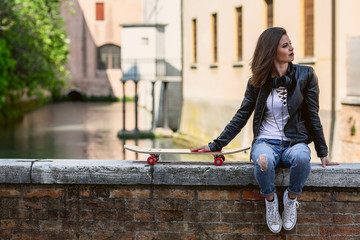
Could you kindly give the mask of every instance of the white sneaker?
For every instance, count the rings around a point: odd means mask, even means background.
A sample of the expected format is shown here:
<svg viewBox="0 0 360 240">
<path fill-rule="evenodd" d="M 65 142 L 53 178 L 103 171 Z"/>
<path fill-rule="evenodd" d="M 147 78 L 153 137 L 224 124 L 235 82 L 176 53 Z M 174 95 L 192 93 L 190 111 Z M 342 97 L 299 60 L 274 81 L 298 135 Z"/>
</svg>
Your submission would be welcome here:
<svg viewBox="0 0 360 240">
<path fill-rule="evenodd" d="M 296 223 L 297 219 L 297 209 L 299 206 L 299 204 L 297 200 L 295 199 L 290 199 L 288 195 L 288 190 L 286 190 L 283 197 L 284 209 L 282 216 L 283 226 L 285 230 L 289 231 L 293 229 Z"/>
<path fill-rule="evenodd" d="M 267 224 L 270 230 L 274 233 L 278 233 L 281 231 L 282 225 L 282 220 L 279 213 L 278 208 L 278 198 L 276 193 L 274 193 L 274 200 L 271 202 L 270 202 L 265 199 L 266 207 L 266 218 Z"/>
</svg>

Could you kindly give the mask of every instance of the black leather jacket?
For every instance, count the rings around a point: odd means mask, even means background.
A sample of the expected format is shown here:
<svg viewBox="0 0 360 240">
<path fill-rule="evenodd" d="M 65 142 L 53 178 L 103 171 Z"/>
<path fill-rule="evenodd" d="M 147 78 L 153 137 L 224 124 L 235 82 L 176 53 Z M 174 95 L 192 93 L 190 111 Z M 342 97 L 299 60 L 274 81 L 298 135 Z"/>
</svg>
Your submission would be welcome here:
<svg viewBox="0 0 360 240">
<path fill-rule="evenodd" d="M 318 157 L 325 157 L 328 153 L 328 149 L 326 144 L 320 119 L 318 114 L 319 110 L 319 90 L 317 77 L 312 67 L 305 66 L 289 63 L 289 67 L 286 75 L 289 79 L 289 83 L 287 87 L 288 93 L 287 105 L 289 117 L 284 129 L 285 136 L 290 139 L 290 145 L 302 142 L 307 144 L 314 141 L 315 147 Z M 253 126 L 254 143 L 259 131 L 264 114 L 267 98 L 270 93 L 272 85 L 270 78 L 260 89 L 250 85 L 251 79 L 249 79 L 244 98 L 240 107 L 232 119 L 222 132 L 209 146 L 212 151 L 219 151 L 231 141 L 241 130 L 245 125 L 254 111 Z"/>
</svg>

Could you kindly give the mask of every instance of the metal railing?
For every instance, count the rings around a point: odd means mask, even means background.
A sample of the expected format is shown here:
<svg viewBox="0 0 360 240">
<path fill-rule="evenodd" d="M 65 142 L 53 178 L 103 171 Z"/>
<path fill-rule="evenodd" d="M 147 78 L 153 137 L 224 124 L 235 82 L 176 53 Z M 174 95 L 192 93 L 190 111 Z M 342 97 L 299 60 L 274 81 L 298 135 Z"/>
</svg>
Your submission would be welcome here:
<svg viewBox="0 0 360 240">
<path fill-rule="evenodd" d="M 165 59 L 157 59 L 153 58 L 155 59 L 122 59 L 122 63 L 121 70 L 122 68 L 123 77 L 121 77 L 125 80 L 133 80 L 138 81 L 141 79 L 148 79 L 166 76 L 166 64 L 167 64 Z"/>
</svg>

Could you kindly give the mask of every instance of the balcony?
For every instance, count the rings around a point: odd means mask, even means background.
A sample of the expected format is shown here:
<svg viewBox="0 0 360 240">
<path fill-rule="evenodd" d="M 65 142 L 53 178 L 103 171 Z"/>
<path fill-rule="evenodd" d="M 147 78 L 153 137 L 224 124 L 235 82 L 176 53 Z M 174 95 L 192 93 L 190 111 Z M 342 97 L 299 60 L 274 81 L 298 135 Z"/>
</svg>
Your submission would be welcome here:
<svg viewBox="0 0 360 240">
<path fill-rule="evenodd" d="M 181 76 L 180 66 L 180 59 L 166 61 L 165 59 L 148 58 L 137 59 L 122 59 L 121 67 L 123 74 L 121 81 L 133 80 L 134 81 L 147 80 L 154 81 L 163 79 L 169 76 Z M 179 65 L 175 67 L 174 65 Z"/>
</svg>

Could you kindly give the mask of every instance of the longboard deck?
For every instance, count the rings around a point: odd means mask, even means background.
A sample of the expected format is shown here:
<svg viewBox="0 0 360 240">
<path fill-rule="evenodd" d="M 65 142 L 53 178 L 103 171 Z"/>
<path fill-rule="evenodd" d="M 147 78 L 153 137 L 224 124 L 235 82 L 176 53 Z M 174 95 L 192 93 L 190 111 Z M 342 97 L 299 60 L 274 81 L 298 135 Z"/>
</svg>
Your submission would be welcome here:
<svg viewBox="0 0 360 240">
<path fill-rule="evenodd" d="M 125 149 L 136 152 L 140 153 L 149 154 L 208 154 L 212 155 L 216 154 L 223 155 L 236 153 L 248 150 L 251 148 L 249 147 L 244 148 L 226 149 L 221 150 L 223 151 L 213 152 L 193 152 L 192 153 L 190 149 L 167 149 L 149 148 L 145 148 L 137 146 L 131 145 L 124 145 Z"/>
<path fill-rule="evenodd" d="M 202 154 L 213 155 L 215 159 L 215 165 L 220 166 L 225 159 L 224 155 L 228 154 L 232 154 L 245 151 L 250 149 L 250 147 L 231 149 L 223 149 L 222 151 L 214 152 L 193 152 L 192 153 L 190 149 L 168 149 L 148 148 L 144 148 L 139 146 L 129 145 L 124 145 L 124 148 L 131 151 L 139 153 L 148 154 L 151 156 L 147 159 L 147 162 L 151 165 L 152 165 L 159 160 L 160 153 L 161 154 L 189 154 L 200 155 Z"/>
</svg>

